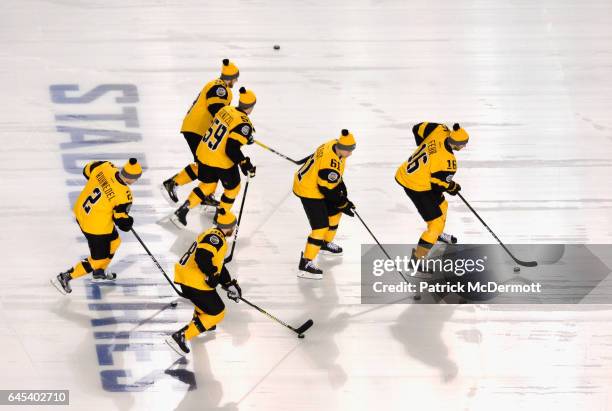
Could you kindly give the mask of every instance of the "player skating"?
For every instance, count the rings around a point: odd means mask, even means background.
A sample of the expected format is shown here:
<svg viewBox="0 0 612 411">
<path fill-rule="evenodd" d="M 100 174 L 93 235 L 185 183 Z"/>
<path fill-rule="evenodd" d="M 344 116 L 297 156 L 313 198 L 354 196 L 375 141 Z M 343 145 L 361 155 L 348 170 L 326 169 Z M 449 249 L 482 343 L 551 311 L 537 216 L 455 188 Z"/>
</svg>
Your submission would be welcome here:
<svg viewBox="0 0 612 411">
<path fill-rule="evenodd" d="M 132 203 L 132 195 L 129 185 L 133 184 L 142 174 L 142 167 L 135 158 L 130 158 L 120 171 L 110 161 L 91 161 L 83 168 L 83 174 L 87 181 L 73 208 L 77 222 L 87 241 L 91 255 L 68 270 L 59 274 L 51 280 L 52 284 L 63 294 L 71 293 L 70 281 L 88 274 L 92 273 L 94 280 L 116 279 L 116 275 L 106 270 L 119 246 L 121 241 L 115 226 L 124 231 L 129 231 L 133 224 L 133 219 L 129 214 Z"/>
<path fill-rule="evenodd" d="M 219 284 L 227 293 L 228 298 L 238 302 L 242 294 L 241 289 L 236 280 L 231 278 L 224 261 L 227 248 L 227 238 L 232 235 L 236 224 L 236 218 L 232 212 L 220 209 L 215 218 L 215 226 L 210 228 L 199 235 L 195 241 L 175 266 L 175 275 L 174 282 L 180 285 L 183 297 L 189 299 L 194 305 L 194 311 L 192 321 L 166 339 L 167 344 L 179 354 L 184 355 L 190 352 L 186 342 L 202 333 L 215 329 L 217 324 L 225 317 L 225 306 L 216 289 Z"/>
<path fill-rule="evenodd" d="M 219 110 L 196 152 L 196 159 L 198 163 L 198 177 L 200 184 L 191 193 L 188 198 L 174 214 L 170 219 L 180 228 L 184 228 L 187 224 L 186 218 L 189 210 L 206 200 L 215 190 L 220 180 L 224 188 L 224 192 L 220 200 L 219 207 L 229 212 L 240 190 L 240 179 L 239 168 L 245 175 L 254 176 L 256 169 L 252 164 L 249 157 L 245 157 L 241 150 L 242 145 L 253 143 L 253 136 L 254 128 L 248 116 L 252 111 L 256 103 L 256 97 L 253 91 L 241 87 L 238 107 L 227 106 Z"/>
<path fill-rule="evenodd" d="M 347 130 L 343 130 L 338 138 L 321 145 L 317 149 L 294 175 L 293 192 L 301 200 L 312 230 L 308 236 L 305 248 L 300 259 L 298 277 L 313 279 L 322 279 L 322 270 L 316 266 L 314 261 L 320 251 L 331 254 L 338 255 L 342 254 L 343 249 L 332 241 L 336 235 L 342 212 L 352 217 L 354 205 L 348 198 L 347 189 L 342 177 L 344 172 L 346 159 L 351 155 L 356 146 L 354 136 Z"/>
<path fill-rule="evenodd" d="M 196 151 L 200 142 L 212 123 L 214 117 L 222 107 L 230 105 L 233 97 L 231 90 L 239 78 L 239 71 L 236 65 L 228 59 L 223 59 L 220 77 L 207 83 L 200 92 L 189 109 L 182 123 L 181 131 L 195 160 L 178 173 L 162 183 L 161 192 L 171 205 L 179 201 L 175 187 L 187 184 L 197 179 L 198 173 L 198 165 L 196 157 Z M 211 196 L 204 201 L 208 204 L 217 204 Z"/>
<path fill-rule="evenodd" d="M 463 149 L 469 140 L 468 133 L 457 124 L 454 124 L 452 130 L 442 124 L 424 122 L 416 125 L 413 130 L 417 146 L 411 157 L 398 168 L 395 177 L 415 206 L 420 215 L 427 224 L 427 228 L 420 237 L 416 249 L 412 249 L 412 259 L 418 261 L 426 257 L 433 246 L 443 233 L 446 220 L 448 205 L 444 196 L 444 192 L 455 196 L 461 189 L 460 185 L 452 180 L 457 170 L 457 163 L 454 152 Z M 415 275 L 427 278 L 432 275 L 420 265 L 421 269 Z"/>
</svg>

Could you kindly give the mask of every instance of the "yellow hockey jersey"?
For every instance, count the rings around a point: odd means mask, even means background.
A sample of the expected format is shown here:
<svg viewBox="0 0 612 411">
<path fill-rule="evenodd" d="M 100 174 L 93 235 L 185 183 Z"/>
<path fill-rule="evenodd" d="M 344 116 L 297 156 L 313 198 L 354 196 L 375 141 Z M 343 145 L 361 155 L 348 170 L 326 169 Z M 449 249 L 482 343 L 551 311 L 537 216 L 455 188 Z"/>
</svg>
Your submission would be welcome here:
<svg viewBox="0 0 612 411">
<path fill-rule="evenodd" d="M 426 138 L 416 149 L 408 160 L 401 164 L 395 175 L 396 181 L 402 186 L 415 191 L 426 191 L 434 189 L 441 190 L 445 190 L 449 185 L 457 169 L 457 164 L 456 159 L 451 148 L 446 142 L 446 138 Z"/>
<path fill-rule="evenodd" d="M 74 204 L 73 212 L 82 230 L 89 234 L 109 234 L 113 232 L 115 219 L 127 218 L 132 202 L 132 194 L 129 186 L 119 179 L 119 170 L 110 161 L 93 161 L 84 166 L 83 173 L 88 180 L 84 188 Z"/>
<path fill-rule="evenodd" d="M 207 277 L 211 275 L 220 276 L 223 270 L 225 254 L 227 249 L 227 244 L 225 236 L 219 229 L 213 227 L 201 233 L 175 266 L 175 274 L 174 283 L 181 284 L 193 288 L 201 290 L 210 290 L 215 289 L 207 284 Z M 215 284 L 220 281 L 214 281 Z"/>
<path fill-rule="evenodd" d="M 342 178 L 345 166 L 345 159 L 338 157 L 333 148 L 338 142 L 337 138 L 318 147 L 314 154 L 306 161 L 294 175 L 293 191 L 298 197 L 317 199 L 323 199 L 325 196 L 321 189 L 326 190 L 335 190 L 342 182 Z"/>
<path fill-rule="evenodd" d="M 191 107 L 187 113 L 182 123 L 181 132 L 191 132 L 203 136 L 210 126 L 215 115 L 221 108 L 230 104 L 233 97 L 231 90 L 222 79 L 216 79 L 206 84 L 194 101 Z"/>
<path fill-rule="evenodd" d="M 236 107 L 231 106 L 227 106 L 219 110 L 197 149 L 196 156 L 200 163 L 211 166 L 224 169 L 228 169 L 234 166 L 236 162 L 232 157 L 231 151 L 232 147 L 239 147 L 252 141 L 253 137 L 254 128 L 247 114 Z M 244 156 L 240 153 L 241 158 Z"/>
</svg>

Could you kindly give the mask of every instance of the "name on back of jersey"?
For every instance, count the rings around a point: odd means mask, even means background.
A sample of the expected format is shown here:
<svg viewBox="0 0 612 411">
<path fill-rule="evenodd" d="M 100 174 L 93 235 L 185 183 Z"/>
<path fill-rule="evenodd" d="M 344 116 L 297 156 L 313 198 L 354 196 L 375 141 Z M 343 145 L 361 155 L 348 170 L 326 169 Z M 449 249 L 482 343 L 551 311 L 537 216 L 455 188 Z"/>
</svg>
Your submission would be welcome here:
<svg viewBox="0 0 612 411">
<path fill-rule="evenodd" d="M 106 177 L 103 172 L 104 171 L 101 171 L 96 174 L 96 180 L 97 180 L 100 187 L 109 201 L 113 199 L 116 195 L 112 187 L 108 181 L 107 181 Z"/>
</svg>

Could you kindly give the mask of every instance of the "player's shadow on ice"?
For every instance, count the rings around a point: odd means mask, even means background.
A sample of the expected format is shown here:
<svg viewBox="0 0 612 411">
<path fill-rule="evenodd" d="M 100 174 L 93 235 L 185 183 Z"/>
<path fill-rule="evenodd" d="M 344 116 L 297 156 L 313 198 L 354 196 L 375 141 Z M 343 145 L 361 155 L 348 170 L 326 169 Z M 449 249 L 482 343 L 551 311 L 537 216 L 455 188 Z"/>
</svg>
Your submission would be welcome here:
<svg viewBox="0 0 612 411">
<path fill-rule="evenodd" d="M 206 342 L 215 338 L 213 335 L 193 339 L 191 346 L 191 358 L 189 362 L 193 365 L 193 371 L 183 367 L 175 368 L 172 366 L 165 370 L 165 374 L 187 385 L 191 388 L 186 391 L 183 398 L 174 409 L 178 411 L 203 410 L 220 410 L 229 411 L 238 410 L 237 403 L 231 402 L 221 405 L 221 400 L 223 397 L 223 386 L 221 382 L 216 379 L 212 371 L 208 350 Z"/>
<path fill-rule="evenodd" d="M 333 314 L 338 307 L 339 299 L 335 280 L 331 268 L 342 263 L 340 257 L 333 257 L 336 259 L 329 259 L 325 265 L 321 264 L 325 271 L 324 277 L 322 281 L 298 279 L 298 287 L 304 298 L 304 311 L 309 313 L 315 324 L 313 328 L 306 333 L 306 339 L 303 349 L 309 358 L 318 368 L 326 370 L 329 382 L 333 389 L 338 389 L 345 385 L 347 378 L 346 372 L 339 361 L 340 351 L 334 340 L 335 336 L 343 331 L 348 325 L 349 316 L 345 313 Z"/>
<path fill-rule="evenodd" d="M 451 318 L 456 307 L 452 305 L 441 305 L 435 306 L 429 305 L 409 304 L 391 327 L 391 333 L 404 347 L 406 354 L 429 366 L 439 370 L 441 379 L 446 382 L 453 380 L 459 371 L 456 364 L 449 356 L 449 351 L 443 340 L 441 335 L 445 323 Z"/>
</svg>

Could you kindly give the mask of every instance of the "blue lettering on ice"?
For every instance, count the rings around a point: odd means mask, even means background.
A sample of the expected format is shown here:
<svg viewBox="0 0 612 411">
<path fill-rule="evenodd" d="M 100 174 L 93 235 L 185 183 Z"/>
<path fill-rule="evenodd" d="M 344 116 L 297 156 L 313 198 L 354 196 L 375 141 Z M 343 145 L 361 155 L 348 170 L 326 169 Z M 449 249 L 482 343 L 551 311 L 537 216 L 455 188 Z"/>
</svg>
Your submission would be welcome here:
<svg viewBox="0 0 612 411">
<path fill-rule="evenodd" d="M 104 390 L 111 392 L 131 392 L 142 391 L 154 386 L 156 379 L 167 377 L 164 369 L 158 369 L 152 361 L 151 352 L 168 349 L 159 340 L 168 334 L 176 322 L 176 314 L 164 310 L 168 303 L 142 302 L 143 296 L 151 296 L 154 302 L 156 297 L 151 295 L 151 290 L 161 290 L 162 281 L 140 279 L 130 279 L 130 284 L 120 281 L 113 283 L 95 283 L 85 279 L 87 299 L 92 302 L 87 306 L 91 313 L 102 313 L 107 315 L 91 319 L 95 340 L 99 342 L 95 347 L 100 368 L 100 378 Z M 121 165 L 128 157 L 136 156 L 146 170 L 147 164 L 145 153 L 139 151 L 143 138 L 138 129 L 140 123 L 136 104 L 140 101 L 138 89 L 135 84 L 101 84 L 89 89 L 83 89 L 77 84 L 56 84 L 49 87 L 51 100 L 54 104 L 61 105 L 62 111 L 55 114 L 56 130 L 65 139 L 58 144 L 62 155 L 62 164 L 67 176 L 64 184 L 79 191 L 69 190 L 68 199 L 71 209 L 85 182 L 81 172 L 86 163 L 93 160 L 107 160 Z M 143 177 L 133 192 L 136 203 L 133 208 L 140 224 L 156 221 L 153 214 L 138 211 L 146 209 L 146 205 L 138 204 L 138 200 L 154 197 L 150 188 L 151 180 Z M 151 371 L 143 377 L 133 377 L 138 372 L 118 366 L 117 356 L 132 355 L 138 363 L 149 363 Z M 116 295 L 120 289 L 123 296 L 140 296 L 139 303 L 104 303 L 105 295 Z M 119 143 L 129 145 L 129 151 L 107 151 L 103 147 L 111 147 Z M 147 242 L 160 241 L 161 237 L 154 234 L 140 233 Z M 71 104 L 75 108 L 88 107 L 86 114 L 68 111 Z M 117 324 L 131 324 L 131 331 L 116 330 Z M 144 324 L 156 326 L 155 330 L 147 330 L 140 326 Z M 131 235 L 122 235 L 123 241 L 134 241 Z M 187 389 L 195 388 L 195 375 L 192 382 Z M 139 372 L 147 367 L 143 364 L 137 368 Z M 94 103 L 99 102 L 104 106 L 103 110 Z M 114 110 L 108 110 L 109 102 L 113 105 Z M 117 126 L 107 128 L 109 123 Z M 130 261 L 135 261 L 137 257 L 133 256 Z M 179 363 L 185 366 L 186 360 Z M 79 236 L 78 241 L 85 241 Z"/>
<path fill-rule="evenodd" d="M 128 106 L 122 108 L 122 114 L 68 114 L 56 115 L 55 118 L 57 122 L 64 121 L 123 121 L 125 126 L 129 128 L 139 127 L 138 117 L 136 107 Z"/>
<path fill-rule="evenodd" d="M 167 349 L 162 346 L 149 343 L 123 343 L 119 344 L 97 344 L 96 349 L 99 365 L 114 365 L 113 358 L 113 352 L 134 352 L 138 362 L 151 361 L 151 351 L 158 350 L 158 351 Z"/>
<path fill-rule="evenodd" d="M 68 96 L 67 92 L 79 92 L 79 85 L 73 84 L 59 84 L 50 86 L 50 91 L 52 102 L 58 104 L 88 104 L 103 96 L 105 94 L 110 92 L 119 91 L 122 95 L 115 98 L 115 102 L 122 104 L 137 103 L 139 100 L 139 94 L 136 86 L 132 84 L 103 84 L 96 87 L 80 96 Z"/>
</svg>

